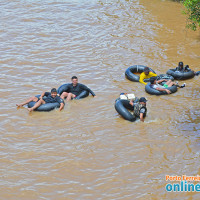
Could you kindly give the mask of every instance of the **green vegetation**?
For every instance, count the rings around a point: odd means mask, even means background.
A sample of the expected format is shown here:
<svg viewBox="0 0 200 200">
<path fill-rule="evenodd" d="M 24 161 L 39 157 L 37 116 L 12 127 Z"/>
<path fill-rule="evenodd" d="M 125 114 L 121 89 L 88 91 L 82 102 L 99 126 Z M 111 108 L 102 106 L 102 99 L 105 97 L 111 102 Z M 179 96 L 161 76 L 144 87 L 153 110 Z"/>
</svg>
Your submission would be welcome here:
<svg viewBox="0 0 200 200">
<path fill-rule="evenodd" d="M 183 4 L 186 8 L 186 11 L 183 12 L 188 15 L 188 20 L 187 27 L 195 31 L 196 31 L 197 28 L 200 27 L 200 0 L 183 0 Z"/>
<path fill-rule="evenodd" d="M 182 12 L 188 16 L 187 18 L 188 20 L 186 27 L 191 29 L 195 31 L 196 31 L 197 28 L 200 27 L 200 0 L 172 0 L 174 1 L 181 2 L 185 7 L 186 8 L 185 11 Z"/>
</svg>

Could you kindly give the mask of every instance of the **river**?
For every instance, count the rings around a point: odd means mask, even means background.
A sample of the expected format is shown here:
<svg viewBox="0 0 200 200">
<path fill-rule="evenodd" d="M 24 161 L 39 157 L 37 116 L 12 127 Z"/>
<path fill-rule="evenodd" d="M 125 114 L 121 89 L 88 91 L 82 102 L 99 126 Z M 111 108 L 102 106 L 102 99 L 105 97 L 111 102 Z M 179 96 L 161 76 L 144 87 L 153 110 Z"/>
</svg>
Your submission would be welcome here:
<svg viewBox="0 0 200 200">
<path fill-rule="evenodd" d="M 173 94 L 164 96 L 151 96 L 144 91 L 144 85 L 127 80 L 124 75 L 125 70 L 130 66 L 136 64 L 146 65 L 154 69 L 158 74 L 165 73 L 170 68 L 175 68 L 180 60 L 189 65 L 194 70 L 199 72 L 200 54 L 200 39 L 199 32 L 193 32 L 185 28 L 186 22 L 185 16 L 181 14 L 182 7 L 180 3 L 169 1 L 149 0 L 90 0 L 42 0 L 9 0 L 0 2 L 1 11 L 0 32 L 0 89 L 1 93 L 0 104 L 0 130 L 1 134 L 0 147 L 0 200 L 11 200 L 92 200 L 175 199 L 182 199 L 195 200 L 200 198 L 198 192 L 166 192 L 166 187 L 165 175 L 185 175 L 192 176 L 200 174 L 199 161 L 200 135 L 200 87 L 200 77 L 195 77 L 190 80 L 186 80 L 186 87 Z M 80 82 L 86 85 L 96 93 L 96 99 L 91 96 L 82 100 L 68 102 L 63 111 L 39 112 L 28 113 L 25 108 L 17 109 L 15 104 L 44 91 L 48 91 L 53 87 L 58 88 L 61 84 L 68 83 L 73 75 L 78 76 Z M 137 121 L 133 123 L 126 121 L 119 116 L 114 108 L 114 102 L 121 92 L 133 93 L 138 97 L 145 96 L 148 100 L 148 114 L 144 123 Z"/>
</svg>

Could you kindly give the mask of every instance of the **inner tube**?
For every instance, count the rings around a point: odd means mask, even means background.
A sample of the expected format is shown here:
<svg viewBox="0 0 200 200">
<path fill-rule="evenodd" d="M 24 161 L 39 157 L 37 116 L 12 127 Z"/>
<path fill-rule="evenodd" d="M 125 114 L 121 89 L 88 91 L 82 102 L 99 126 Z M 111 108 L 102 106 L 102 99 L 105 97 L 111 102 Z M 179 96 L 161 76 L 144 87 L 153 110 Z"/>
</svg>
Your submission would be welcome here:
<svg viewBox="0 0 200 200">
<path fill-rule="evenodd" d="M 57 102 L 55 103 L 48 103 L 40 105 L 39 107 L 34 110 L 35 111 L 46 111 L 47 112 L 52 110 L 56 108 L 59 108 L 60 106 L 61 105 Z M 37 102 L 32 101 L 28 103 L 28 108 L 32 108 L 36 103 Z M 37 98 L 41 97 L 39 96 L 41 95 L 36 95 Z M 43 97 L 44 101 L 46 97 Z"/>
<path fill-rule="evenodd" d="M 174 77 L 170 75 L 166 74 L 161 74 L 157 76 L 157 80 L 165 79 L 168 80 L 172 80 L 173 82 L 174 78 Z"/>
<path fill-rule="evenodd" d="M 137 75 L 133 73 L 140 73 L 144 72 L 144 68 L 147 66 L 139 65 L 132 65 L 134 66 L 130 66 L 125 72 L 125 74 L 126 78 L 130 80 L 135 82 L 139 82 L 139 78 L 141 78 Z M 149 68 L 151 72 L 155 73 L 155 71 L 153 69 Z M 144 82 L 149 82 L 149 79 L 144 79 Z"/>
<path fill-rule="evenodd" d="M 195 73 L 196 76 L 200 75 L 200 71 L 199 71 Z"/>
<path fill-rule="evenodd" d="M 147 85 L 145 87 L 145 91 L 150 94 L 155 95 L 164 95 L 169 94 L 165 91 L 159 91 L 155 89 L 154 90 L 151 86 L 150 88 L 151 83 L 147 83 Z M 177 90 L 177 86 L 173 85 L 172 87 L 165 88 L 171 91 L 171 93 L 175 93 Z"/>
<path fill-rule="evenodd" d="M 169 69 L 167 72 L 167 74 L 172 76 L 175 78 L 173 79 L 179 80 L 183 80 L 193 78 L 195 75 L 194 71 L 190 70 L 192 71 L 184 72 L 177 71 L 176 69 L 175 69 Z"/>
<path fill-rule="evenodd" d="M 129 100 L 117 99 L 115 102 L 115 108 L 118 113 L 125 119 L 129 121 L 133 122 L 137 119 L 134 115 L 130 113 L 131 112 L 127 110 L 129 110 L 133 111 L 134 109 L 134 107 L 129 104 L 130 101 Z M 138 100 L 135 100 L 134 103 L 138 102 Z"/>
<path fill-rule="evenodd" d="M 60 96 L 63 92 L 67 92 L 67 86 L 71 83 L 66 83 L 68 84 L 64 84 L 59 87 L 57 91 Z M 89 95 L 89 91 L 83 90 L 84 91 L 80 91 L 82 92 L 77 96 L 73 99 L 81 99 L 87 97 Z"/>
</svg>

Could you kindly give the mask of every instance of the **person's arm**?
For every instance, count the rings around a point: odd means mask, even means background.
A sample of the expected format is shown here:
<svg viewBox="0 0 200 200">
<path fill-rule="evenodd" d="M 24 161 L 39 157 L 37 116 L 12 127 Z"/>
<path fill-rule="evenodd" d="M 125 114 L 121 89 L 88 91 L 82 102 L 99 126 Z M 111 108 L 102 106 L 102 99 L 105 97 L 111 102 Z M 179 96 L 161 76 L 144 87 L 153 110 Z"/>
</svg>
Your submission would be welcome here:
<svg viewBox="0 0 200 200">
<path fill-rule="evenodd" d="M 61 111 L 64 107 L 64 103 L 60 103 L 60 106 L 59 111 Z"/>
<path fill-rule="evenodd" d="M 64 107 L 65 103 L 64 105 L 64 100 L 60 97 L 56 97 L 57 99 L 55 100 L 59 103 L 60 103 L 59 111 L 61 111 Z"/>
<path fill-rule="evenodd" d="M 144 113 L 140 113 L 140 121 L 144 122 Z"/>
<path fill-rule="evenodd" d="M 164 81 L 167 82 L 167 80 L 165 79 L 160 79 L 162 80 L 158 80 L 157 83 L 158 84 L 164 82 Z"/>
<path fill-rule="evenodd" d="M 171 91 L 167 89 L 163 88 L 161 88 L 157 87 L 156 90 L 161 91 L 166 91 L 169 95 L 171 92 Z"/>
<path fill-rule="evenodd" d="M 41 99 L 45 96 L 47 96 L 51 93 L 47 92 L 43 92 L 40 96 L 39 99 Z"/>
<path fill-rule="evenodd" d="M 158 75 L 152 72 L 149 72 L 149 75 L 147 76 L 152 77 L 156 77 Z"/>
<path fill-rule="evenodd" d="M 93 95 L 91 96 L 96 97 L 95 93 L 89 88 L 83 84 L 80 84 L 80 87 L 84 90 L 90 91 L 89 92 Z"/>
<path fill-rule="evenodd" d="M 143 71 L 140 75 L 140 77 L 139 82 L 144 84 L 147 85 L 146 81 L 145 83 L 144 80 L 146 76 L 144 72 Z"/>
<path fill-rule="evenodd" d="M 132 107 L 134 105 L 133 101 L 130 101 L 129 103 Z"/>
</svg>

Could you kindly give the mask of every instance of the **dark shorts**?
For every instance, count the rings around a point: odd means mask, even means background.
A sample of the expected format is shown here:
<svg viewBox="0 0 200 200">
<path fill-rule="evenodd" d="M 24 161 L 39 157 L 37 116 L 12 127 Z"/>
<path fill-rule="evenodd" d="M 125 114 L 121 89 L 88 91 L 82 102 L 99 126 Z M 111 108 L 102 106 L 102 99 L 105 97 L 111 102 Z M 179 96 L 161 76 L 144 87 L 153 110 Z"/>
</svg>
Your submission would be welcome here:
<svg viewBox="0 0 200 200">
<path fill-rule="evenodd" d="M 41 99 L 39 99 L 40 95 L 36 95 L 38 96 L 35 96 L 37 99 L 36 103 L 37 102 Z"/>
</svg>

